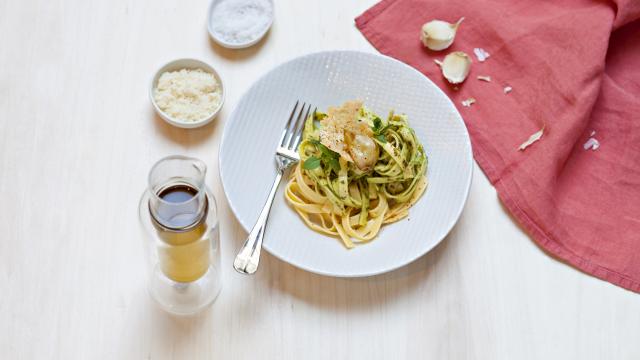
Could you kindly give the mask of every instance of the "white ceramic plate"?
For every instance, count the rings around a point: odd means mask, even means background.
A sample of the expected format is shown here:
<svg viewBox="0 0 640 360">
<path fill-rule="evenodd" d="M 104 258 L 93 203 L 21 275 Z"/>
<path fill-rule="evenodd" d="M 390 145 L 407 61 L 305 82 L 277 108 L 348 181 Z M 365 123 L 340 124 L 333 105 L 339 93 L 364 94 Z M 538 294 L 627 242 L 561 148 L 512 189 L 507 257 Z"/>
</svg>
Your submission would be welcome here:
<svg viewBox="0 0 640 360">
<path fill-rule="evenodd" d="M 429 185 L 425 194 L 410 211 L 409 218 L 383 227 L 376 240 L 348 251 L 339 240 L 319 234 L 309 229 L 285 201 L 283 194 L 284 180 L 273 205 L 265 236 L 264 248 L 277 257 L 300 268 L 323 275 L 345 277 L 369 276 L 393 270 L 409 263 L 423 255 L 438 244 L 452 228 L 460 216 L 468 195 L 472 173 L 472 153 L 468 133 L 460 115 L 448 97 L 426 77 L 411 67 L 386 56 L 350 51 L 332 51 L 312 54 L 291 60 L 273 69 L 254 84 L 242 98 L 226 123 L 219 154 L 219 161 L 222 183 L 231 208 L 246 231 L 251 229 L 259 214 L 276 173 L 274 154 L 282 129 L 296 100 L 312 103 L 320 109 L 342 104 L 345 100 L 362 99 L 369 108 L 384 116 L 392 109 L 407 114 L 410 124 L 423 144 L 429 160 L 428 173 Z"/>
</svg>

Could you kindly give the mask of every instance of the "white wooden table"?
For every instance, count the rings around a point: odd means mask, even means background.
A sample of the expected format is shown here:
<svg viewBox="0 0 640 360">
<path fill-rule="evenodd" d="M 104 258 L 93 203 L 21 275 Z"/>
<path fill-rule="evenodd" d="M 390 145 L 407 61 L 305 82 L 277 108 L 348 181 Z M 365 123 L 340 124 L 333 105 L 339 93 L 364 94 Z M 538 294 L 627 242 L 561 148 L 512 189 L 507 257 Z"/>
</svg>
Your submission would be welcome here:
<svg viewBox="0 0 640 360">
<path fill-rule="evenodd" d="M 207 1 L 152 0 L 0 0 L 0 359 L 447 359 L 640 359 L 640 296 L 569 268 L 541 251 L 508 216 L 481 170 L 476 167 L 470 197 L 459 224 L 439 247 L 413 264 L 386 275 L 354 280 L 335 279 L 309 274 L 265 254 L 258 276 L 246 278 L 232 271 L 232 257 L 246 235 L 232 215 L 221 188 L 217 168 L 217 151 L 224 124 L 242 94 L 256 78 L 281 62 L 306 53 L 328 49 L 375 51 L 354 27 L 353 19 L 376 0 L 316 1 L 276 0 L 276 21 L 266 40 L 245 51 L 224 50 L 210 42 L 205 25 Z M 221 217 L 224 289 L 210 310 L 191 319 L 172 318 L 156 308 L 146 294 L 141 241 L 139 237 L 136 207 L 150 167 L 159 157 L 176 153 L 200 157 L 209 165 L 208 181 L 218 200 Z M 165 61 L 186 56 L 201 58 L 217 67 L 226 81 L 228 100 L 217 121 L 201 130 L 181 130 L 167 125 L 154 115 L 147 93 L 152 72 Z"/>
</svg>

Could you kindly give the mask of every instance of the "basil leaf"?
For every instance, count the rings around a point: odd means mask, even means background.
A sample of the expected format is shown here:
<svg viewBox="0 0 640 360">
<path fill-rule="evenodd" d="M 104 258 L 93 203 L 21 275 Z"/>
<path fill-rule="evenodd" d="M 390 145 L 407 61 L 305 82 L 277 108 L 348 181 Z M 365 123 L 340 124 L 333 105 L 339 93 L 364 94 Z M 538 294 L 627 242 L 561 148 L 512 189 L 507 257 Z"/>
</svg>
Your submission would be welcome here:
<svg viewBox="0 0 640 360">
<path fill-rule="evenodd" d="M 309 141 L 316 146 L 321 152 L 323 156 L 325 156 L 339 158 L 339 154 L 331 150 L 317 140 L 316 140 Z"/>
<path fill-rule="evenodd" d="M 386 138 L 384 134 L 380 134 L 376 136 L 376 140 L 377 138 L 380 142 L 385 143 L 387 142 Z"/>
<path fill-rule="evenodd" d="M 337 175 L 340 170 L 340 165 L 339 160 L 340 156 L 338 153 L 331 150 L 329 148 L 322 144 L 317 140 L 313 140 L 309 142 L 314 144 L 321 153 L 320 158 L 323 164 L 329 169 L 333 170 Z"/>
<path fill-rule="evenodd" d="M 340 170 L 340 166 L 338 158 L 332 157 L 323 157 L 323 159 L 327 166 L 331 169 L 337 174 L 338 174 Z"/>
<path fill-rule="evenodd" d="M 303 169 L 308 170 L 312 170 L 319 167 L 320 165 L 320 159 L 314 156 L 312 156 L 308 158 L 303 162 Z"/>
<path fill-rule="evenodd" d="M 384 134 L 387 130 L 388 129 L 391 127 L 391 124 L 387 124 L 387 125 L 383 127 L 383 128 L 378 131 L 378 134 Z"/>
<path fill-rule="evenodd" d="M 375 132 L 377 132 L 381 129 L 382 125 L 382 121 L 379 117 L 375 117 L 373 121 L 373 131 Z"/>
</svg>

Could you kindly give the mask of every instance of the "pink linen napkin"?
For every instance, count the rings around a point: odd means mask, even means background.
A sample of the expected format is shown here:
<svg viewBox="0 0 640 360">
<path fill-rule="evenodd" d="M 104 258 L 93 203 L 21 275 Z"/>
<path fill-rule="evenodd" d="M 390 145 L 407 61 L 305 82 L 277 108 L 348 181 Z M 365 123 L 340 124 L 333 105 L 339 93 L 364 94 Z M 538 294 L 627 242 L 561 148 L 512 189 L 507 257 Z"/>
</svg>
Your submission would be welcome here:
<svg viewBox="0 0 640 360">
<path fill-rule="evenodd" d="M 581 0 L 566 1 L 448 0 L 383 0 L 356 19 L 356 26 L 379 51 L 415 67 L 441 87 L 454 102 L 464 118 L 471 137 L 475 158 L 496 189 L 503 203 L 541 247 L 580 270 L 635 292 L 640 292 L 640 0 L 601 1 Z M 454 22 L 465 16 L 451 48 L 437 52 L 426 50 L 419 37 L 422 24 L 435 18 Z M 473 58 L 472 70 L 465 83 L 456 90 L 446 82 L 434 60 L 459 49 Z M 522 151 L 517 148 L 543 126 L 545 130 L 541 139 Z M 486 61 L 480 63 L 473 54 L 473 48 L 482 48 L 491 55 Z M 477 102 L 469 107 L 462 107 L 461 101 L 472 96 Z M 492 82 L 478 81 L 478 75 L 491 76 Z M 514 90 L 505 95 L 504 89 L 508 85 Z M 600 145 L 596 150 L 593 146 L 595 139 Z"/>
</svg>

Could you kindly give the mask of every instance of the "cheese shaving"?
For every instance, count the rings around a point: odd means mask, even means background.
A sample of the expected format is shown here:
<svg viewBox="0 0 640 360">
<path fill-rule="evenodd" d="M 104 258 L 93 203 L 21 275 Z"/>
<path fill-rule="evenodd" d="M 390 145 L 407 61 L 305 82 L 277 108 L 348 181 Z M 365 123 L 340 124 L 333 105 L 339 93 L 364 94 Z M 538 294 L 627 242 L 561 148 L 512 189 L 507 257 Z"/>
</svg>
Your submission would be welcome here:
<svg viewBox="0 0 640 360">
<path fill-rule="evenodd" d="M 511 93 L 510 92 L 514 89 L 511 86 L 505 86 L 503 90 L 505 94 Z"/>
<path fill-rule="evenodd" d="M 345 139 L 345 135 L 362 135 L 371 137 L 373 133 L 371 129 L 365 121 L 358 121 L 357 117 L 363 104 L 362 101 L 349 101 L 338 107 L 329 107 L 327 113 L 327 117 L 321 121 L 322 126 L 319 134 L 320 138 L 320 142 L 328 148 L 337 153 L 343 158 L 350 162 L 354 162 L 348 151 Z"/>
<path fill-rule="evenodd" d="M 487 82 L 491 82 L 491 77 L 489 76 L 477 76 L 477 79 L 483 81 Z"/>
</svg>

